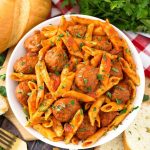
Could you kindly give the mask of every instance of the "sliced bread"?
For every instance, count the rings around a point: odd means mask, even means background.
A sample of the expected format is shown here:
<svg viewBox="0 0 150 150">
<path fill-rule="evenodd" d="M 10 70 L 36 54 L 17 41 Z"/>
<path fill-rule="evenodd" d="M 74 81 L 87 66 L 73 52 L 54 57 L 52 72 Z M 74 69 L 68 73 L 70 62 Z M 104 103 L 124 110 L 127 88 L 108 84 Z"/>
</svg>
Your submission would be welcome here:
<svg viewBox="0 0 150 150">
<path fill-rule="evenodd" d="M 107 143 L 102 145 L 95 148 L 95 150 L 124 150 L 122 139 L 122 134 L 120 135 L 111 141 Z"/>
<path fill-rule="evenodd" d="M 144 102 L 146 103 L 143 103 L 139 112 L 136 118 L 133 123 L 129 126 L 127 130 L 124 131 L 123 136 L 123 142 L 125 150 L 150 150 L 150 103 L 148 102 Z"/>
</svg>

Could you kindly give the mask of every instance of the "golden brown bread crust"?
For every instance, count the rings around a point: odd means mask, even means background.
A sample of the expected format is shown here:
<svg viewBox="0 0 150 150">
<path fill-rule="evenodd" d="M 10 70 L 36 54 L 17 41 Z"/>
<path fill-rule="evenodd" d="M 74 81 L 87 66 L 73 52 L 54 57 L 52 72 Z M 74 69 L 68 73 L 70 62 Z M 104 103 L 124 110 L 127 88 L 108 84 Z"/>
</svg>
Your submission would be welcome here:
<svg viewBox="0 0 150 150">
<path fill-rule="evenodd" d="M 125 133 L 123 131 L 123 140 L 124 150 L 131 150 L 128 145 L 125 139 L 126 139 Z"/>
</svg>

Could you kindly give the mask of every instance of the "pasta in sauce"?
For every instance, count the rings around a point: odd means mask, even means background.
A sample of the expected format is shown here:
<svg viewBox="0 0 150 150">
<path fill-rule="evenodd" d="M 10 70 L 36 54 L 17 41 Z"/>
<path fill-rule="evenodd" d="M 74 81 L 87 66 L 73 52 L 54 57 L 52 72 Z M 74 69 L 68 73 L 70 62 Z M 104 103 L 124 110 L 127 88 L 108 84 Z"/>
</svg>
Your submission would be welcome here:
<svg viewBox="0 0 150 150">
<path fill-rule="evenodd" d="M 94 143 L 108 131 L 111 130 L 119 125 L 132 109 L 132 105 L 136 92 L 135 87 L 140 84 L 139 77 L 136 72 L 136 67 L 126 41 L 120 37 L 118 33 L 107 20 L 104 22 L 71 16 L 69 21 L 66 20 L 63 15 L 58 26 L 50 25 L 43 28 L 39 31 L 34 31 L 36 32 L 25 40 L 24 44 L 27 54 L 17 60 L 14 65 L 14 73 L 12 73 L 11 78 L 16 81 L 19 82 L 16 88 L 16 97 L 23 107 L 29 113 L 28 124 L 47 138 L 53 141 L 63 141 L 67 144 L 69 143 L 78 144 L 81 139 L 85 147 Z"/>
</svg>

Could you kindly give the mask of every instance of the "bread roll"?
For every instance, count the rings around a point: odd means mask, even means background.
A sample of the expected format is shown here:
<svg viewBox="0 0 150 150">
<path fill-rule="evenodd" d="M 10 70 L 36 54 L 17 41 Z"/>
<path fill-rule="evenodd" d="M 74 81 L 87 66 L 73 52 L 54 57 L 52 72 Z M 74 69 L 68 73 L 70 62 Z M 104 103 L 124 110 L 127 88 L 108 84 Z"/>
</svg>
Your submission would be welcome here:
<svg viewBox="0 0 150 150">
<path fill-rule="evenodd" d="M 150 103 L 148 102 L 144 102 L 146 103 L 143 103 L 141 108 L 138 114 L 138 115 L 134 121 L 128 128 L 128 129 L 124 131 L 123 136 L 123 141 L 125 149 L 126 150 L 150 150 Z"/>
<path fill-rule="evenodd" d="M 16 44 L 25 33 L 33 27 L 43 21 L 47 18 L 50 12 L 51 6 L 51 1 L 49 0 L 0 0 L 0 54 L 8 48 Z"/>
</svg>

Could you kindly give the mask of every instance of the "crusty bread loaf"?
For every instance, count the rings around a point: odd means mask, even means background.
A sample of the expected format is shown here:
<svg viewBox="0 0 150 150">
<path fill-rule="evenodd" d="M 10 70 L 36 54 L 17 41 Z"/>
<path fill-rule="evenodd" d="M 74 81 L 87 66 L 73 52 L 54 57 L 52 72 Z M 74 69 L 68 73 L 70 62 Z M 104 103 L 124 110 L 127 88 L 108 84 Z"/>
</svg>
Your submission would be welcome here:
<svg viewBox="0 0 150 150">
<path fill-rule="evenodd" d="M 150 150 L 150 102 L 147 102 L 143 103 L 141 108 L 136 118 L 133 123 L 129 126 L 127 130 L 124 131 L 123 136 L 123 142 L 125 149 L 126 150 Z"/>
<path fill-rule="evenodd" d="M 95 148 L 95 150 L 124 150 L 122 139 L 122 134 L 120 135 L 111 141 L 107 143 L 102 145 Z"/>
</svg>

